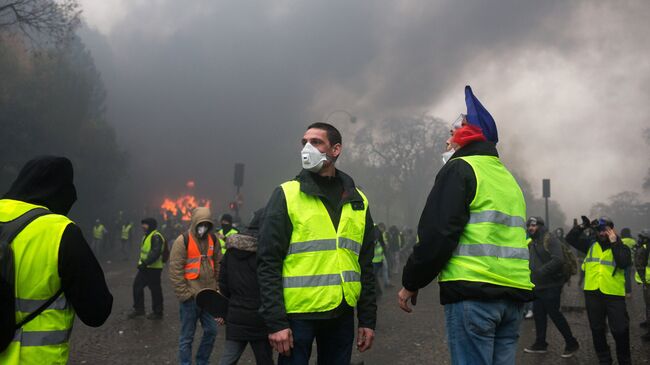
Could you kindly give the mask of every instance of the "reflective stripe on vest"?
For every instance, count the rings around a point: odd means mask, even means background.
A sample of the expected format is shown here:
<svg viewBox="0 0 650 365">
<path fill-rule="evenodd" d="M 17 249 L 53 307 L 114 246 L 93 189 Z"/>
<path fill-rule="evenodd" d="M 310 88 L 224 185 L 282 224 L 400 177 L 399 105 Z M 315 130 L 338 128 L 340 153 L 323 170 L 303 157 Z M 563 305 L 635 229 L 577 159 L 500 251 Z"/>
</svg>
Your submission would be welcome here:
<svg viewBox="0 0 650 365">
<path fill-rule="evenodd" d="M 359 255 L 365 232 L 365 225 L 368 202 L 364 194 L 359 191 L 363 201 L 363 207 L 357 210 L 353 210 L 351 202 L 343 205 L 337 232 L 327 210 L 319 198 L 301 192 L 299 181 L 290 181 L 281 185 L 286 199 L 288 215 L 293 227 L 288 251 L 283 264 L 282 278 L 285 306 L 287 313 L 307 313 L 322 312 L 335 309 L 344 299 L 348 305 L 355 307 L 361 291 Z"/>
<path fill-rule="evenodd" d="M 528 244 L 524 225 L 526 208 L 522 191 L 514 178 L 497 157 L 488 156 L 459 157 L 470 165 L 476 177 L 476 193 L 469 207 L 470 214 L 469 219 L 460 238 L 459 243 L 451 258 L 439 276 L 439 281 L 464 281 L 483 282 L 501 286 L 530 290 L 534 287 L 530 280 Z"/>
<path fill-rule="evenodd" d="M 584 286 L 584 290 L 598 290 L 607 295 L 625 296 L 625 270 L 621 269 L 617 269 L 614 260 L 611 248 L 603 251 L 599 243 L 595 242 L 590 248 L 583 262 L 582 268 L 585 273 Z"/>
<path fill-rule="evenodd" d="M 58 269 L 58 255 L 61 238 L 67 226 L 72 223 L 66 216 L 50 214 L 36 219 L 17 235 L 11 245 L 14 255 L 15 275 L 16 319 L 18 323 L 41 306 L 61 288 L 61 284 Z M 68 359 L 68 341 L 74 320 L 74 312 L 62 293 L 50 306 L 32 320 L 14 333 L 14 339 L 4 352 L 0 353 L 0 364 L 65 364 Z M 32 209 L 42 207 L 10 199 L 2 199 L 0 203 L 0 222 L 10 221 Z"/>
<path fill-rule="evenodd" d="M 162 269 L 163 267 L 162 257 L 162 253 L 164 249 L 165 242 L 164 238 L 161 233 L 156 230 L 154 230 L 142 239 L 143 241 L 141 247 L 140 261 L 138 262 L 141 264 L 146 260 L 151 250 L 151 242 L 154 235 L 160 237 L 162 244 L 160 255 L 158 257 L 155 261 L 147 266 L 147 268 L 151 268 Z"/>
<path fill-rule="evenodd" d="M 202 259 L 206 258 L 210 264 L 214 271 L 214 262 L 213 258 L 214 252 L 214 242 L 211 234 L 208 234 L 208 249 L 206 255 L 202 255 L 198 246 L 192 234 L 188 234 L 187 257 L 186 263 L 184 269 L 184 277 L 188 280 L 195 280 L 199 278 L 200 268 Z"/>
</svg>

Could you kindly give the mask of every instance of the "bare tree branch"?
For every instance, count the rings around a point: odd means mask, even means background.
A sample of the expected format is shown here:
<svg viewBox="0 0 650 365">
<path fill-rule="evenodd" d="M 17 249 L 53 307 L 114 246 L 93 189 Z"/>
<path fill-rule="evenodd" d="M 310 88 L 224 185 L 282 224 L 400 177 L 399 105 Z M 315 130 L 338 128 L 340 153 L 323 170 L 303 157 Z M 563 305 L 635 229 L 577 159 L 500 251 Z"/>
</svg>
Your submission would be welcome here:
<svg viewBox="0 0 650 365">
<path fill-rule="evenodd" d="M 65 41 L 74 32 L 75 28 L 79 25 L 81 10 L 77 0 L 64 0 L 60 1 L 48 0 L 0 0 L 0 31 L 13 32 L 17 32 L 21 33 L 32 41 L 38 43 L 38 40 L 44 40 L 59 43 Z"/>
</svg>

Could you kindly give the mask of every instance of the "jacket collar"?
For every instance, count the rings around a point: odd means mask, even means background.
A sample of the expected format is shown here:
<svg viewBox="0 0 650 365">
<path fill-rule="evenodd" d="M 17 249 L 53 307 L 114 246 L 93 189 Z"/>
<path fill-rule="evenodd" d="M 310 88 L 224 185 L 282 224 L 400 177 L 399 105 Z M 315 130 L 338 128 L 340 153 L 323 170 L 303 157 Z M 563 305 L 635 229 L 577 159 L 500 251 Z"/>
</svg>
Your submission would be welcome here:
<svg viewBox="0 0 650 365">
<path fill-rule="evenodd" d="M 340 170 L 336 169 L 336 173 L 334 178 L 341 179 L 343 187 L 343 193 L 341 201 L 341 205 L 350 202 L 363 202 L 363 198 L 359 193 L 352 178 Z M 325 194 L 321 190 L 314 178 L 314 173 L 308 171 L 303 169 L 300 173 L 294 180 L 298 181 L 300 184 L 300 188 L 301 192 L 312 196 L 325 197 Z"/>
<path fill-rule="evenodd" d="M 485 155 L 490 156 L 499 157 L 496 146 L 493 142 L 485 141 L 476 141 L 465 146 L 461 148 L 452 155 L 451 159 L 455 158 L 462 157 L 477 155 Z"/>
</svg>

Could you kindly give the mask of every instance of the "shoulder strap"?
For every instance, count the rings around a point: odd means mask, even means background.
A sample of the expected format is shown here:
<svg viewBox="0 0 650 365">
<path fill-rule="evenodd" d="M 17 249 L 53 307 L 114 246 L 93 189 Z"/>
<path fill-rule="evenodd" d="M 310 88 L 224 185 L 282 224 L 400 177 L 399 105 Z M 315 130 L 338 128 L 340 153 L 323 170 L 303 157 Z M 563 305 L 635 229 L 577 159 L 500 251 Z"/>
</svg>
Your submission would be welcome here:
<svg viewBox="0 0 650 365">
<path fill-rule="evenodd" d="M 186 251 L 188 246 L 189 241 L 189 237 L 186 230 L 182 234 L 184 244 Z"/>
<path fill-rule="evenodd" d="M 49 210 L 42 208 L 34 208 L 20 216 L 11 221 L 3 223 L 0 227 L 0 244 L 4 245 L 6 244 L 10 244 L 21 231 L 29 224 L 34 220 L 39 217 L 45 215 L 52 214 Z"/>
<path fill-rule="evenodd" d="M 28 225 L 37 218 L 52 213 L 48 210 L 43 208 L 36 208 L 27 212 L 11 221 L 0 224 L 0 259 L 6 253 L 8 247 L 19 233 Z M 11 281 L 13 281 L 13 272 L 6 272 L 10 269 L 9 265 L 2 265 L 2 272 L 0 273 L 2 277 L 9 278 L 10 273 L 12 278 Z"/>
<path fill-rule="evenodd" d="M 4 223 L 0 228 L 0 245 L 5 253 L 5 249 L 10 245 L 17 235 L 21 232 L 32 222 L 37 218 L 45 215 L 52 214 L 49 210 L 42 208 L 36 208 L 29 211 L 9 222 Z M 35 318 L 52 304 L 63 292 L 62 286 L 57 292 L 38 308 L 38 309 L 31 313 L 20 322 L 15 325 L 15 329 L 18 329 Z M 8 279 L 10 274 L 13 281 L 13 272 L 9 273 L 4 271 L 13 269 L 12 265 L 2 265 L 3 272 L 2 275 Z"/>
</svg>

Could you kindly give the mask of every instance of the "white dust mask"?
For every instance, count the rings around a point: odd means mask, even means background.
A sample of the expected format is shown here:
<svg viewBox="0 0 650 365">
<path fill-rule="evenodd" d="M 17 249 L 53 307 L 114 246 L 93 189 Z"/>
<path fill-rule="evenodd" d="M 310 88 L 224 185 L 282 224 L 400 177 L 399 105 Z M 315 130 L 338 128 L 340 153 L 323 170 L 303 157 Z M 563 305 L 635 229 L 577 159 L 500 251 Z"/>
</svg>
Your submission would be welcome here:
<svg viewBox="0 0 650 365">
<path fill-rule="evenodd" d="M 201 225 L 197 227 L 197 232 L 198 236 L 202 238 L 208 230 L 208 227 L 204 226 L 205 225 Z"/>
<path fill-rule="evenodd" d="M 306 143 L 301 152 L 302 165 L 303 169 L 313 172 L 317 172 L 321 170 L 325 161 L 327 161 L 327 157 L 325 153 L 320 152 L 319 150 L 309 143 Z"/>
<path fill-rule="evenodd" d="M 442 159 L 443 165 L 447 163 L 448 161 L 452 156 L 455 152 L 455 151 L 453 148 L 443 153 L 442 154 Z"/>
</svg>

